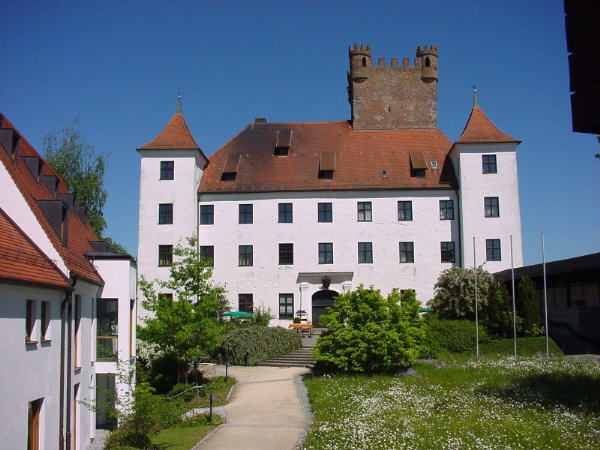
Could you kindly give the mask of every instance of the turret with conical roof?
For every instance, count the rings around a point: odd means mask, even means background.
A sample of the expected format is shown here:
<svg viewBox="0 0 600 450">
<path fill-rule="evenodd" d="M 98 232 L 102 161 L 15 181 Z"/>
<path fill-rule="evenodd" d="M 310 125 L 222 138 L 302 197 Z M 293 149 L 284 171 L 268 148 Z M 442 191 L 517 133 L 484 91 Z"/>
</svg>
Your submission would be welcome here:
<svg viewBox="0 0 600 450">
<path fill-rule="evenodd" d="M 179 98 L 176 112 L 166 125 L 154 139 L 137 149 L 141 156 L 140 183 L 138 249 L 139 273 L 149 279 L 167 279 L 174 246 L 197 232 L 198 209 L 197 192 L 204 169 L 208 162 L 194 138 L 183 116 Z"/>
</svg>

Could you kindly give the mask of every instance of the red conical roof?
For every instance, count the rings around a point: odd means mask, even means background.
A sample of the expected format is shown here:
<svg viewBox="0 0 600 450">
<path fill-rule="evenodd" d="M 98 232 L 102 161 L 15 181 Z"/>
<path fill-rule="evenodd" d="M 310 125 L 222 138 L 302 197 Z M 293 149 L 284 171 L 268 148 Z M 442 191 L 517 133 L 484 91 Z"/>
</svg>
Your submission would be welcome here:
<svg viewBox="0 0 600 450">
<path fill-rule="evenodd" d="M 457 143 L 488 143 L 511 142 L 521 142 L 499 130 L 485 114 L 478 105 L 474 105 L 467 123 Z"/>
<path fill-rule="evenodd" d="M 139 148 L 142 149 L 199 149 L 198 145 L 195 141 L 189 129 L 181 112 L 176 112 L 161 132 L 150 142 Z"/>
</svg>

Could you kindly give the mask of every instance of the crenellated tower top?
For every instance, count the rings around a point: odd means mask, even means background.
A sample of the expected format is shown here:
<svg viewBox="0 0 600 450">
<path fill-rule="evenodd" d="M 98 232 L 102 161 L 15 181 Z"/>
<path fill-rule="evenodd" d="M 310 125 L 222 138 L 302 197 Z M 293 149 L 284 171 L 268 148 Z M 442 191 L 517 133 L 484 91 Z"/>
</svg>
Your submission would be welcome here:
<svg viewBox="0 0 600 450">
<path fill-rule="evenodd" d="M 397 58 L 391 58 L 389 66 L 385 57 L 378 58 L 377 65 L 373 64 L 370 46 L 361 43 L 349 47 L 348 96 L 351 107 L 353 129 L 396 129 L 419 128 L 437 128 L 438 49 L 434 45 L 417 47 L 414 65 L 410 66 L 410 58 L 404 57 L 400 66 Z"/>
</svg>

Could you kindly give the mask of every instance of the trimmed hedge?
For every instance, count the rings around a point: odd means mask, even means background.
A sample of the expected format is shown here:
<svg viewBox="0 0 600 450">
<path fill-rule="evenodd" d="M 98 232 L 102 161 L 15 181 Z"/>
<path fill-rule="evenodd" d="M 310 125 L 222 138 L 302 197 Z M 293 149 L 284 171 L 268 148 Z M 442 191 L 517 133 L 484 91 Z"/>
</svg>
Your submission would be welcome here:
<svg viewBox="0 0 600 450">
<path fill-rule="evenodd" d="M 468 352 L 475 349 L 475 322 L 468 320 L 451 320 L 432 318 L 427 322 L 426 329 L 426 336 L 427 356 L 434 357 L 438 356 L 441 352 L 460 353 Z M 487 333 L 481 324 L 479 326 L 479 340 L 480 344 L 489 340 Z"/>
<path fill-rule="evenodd" d="M 250 327 L 235 329 L 230 331 L 214 352 L 214 357 L 222 363 L 227 362 L 233 365 L 255 365 L 267 359 L 288 353 L 301 347 L 302 343 L 300 336 L 296 332 L 277 327 L 251 326 Z"/>
</svg>

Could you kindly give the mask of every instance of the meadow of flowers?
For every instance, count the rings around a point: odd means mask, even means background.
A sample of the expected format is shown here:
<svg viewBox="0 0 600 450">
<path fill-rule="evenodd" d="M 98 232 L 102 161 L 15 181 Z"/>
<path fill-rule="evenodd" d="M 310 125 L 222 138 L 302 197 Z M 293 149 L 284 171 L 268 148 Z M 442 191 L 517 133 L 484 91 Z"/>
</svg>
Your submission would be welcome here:
<svg viewBox="0 0 600 450">
<path fill-rule="evenodd" d="M 551 448 L 600 448 L 600 366 L 591 362 L 580 362 L 557 358 L 505 358 L 490 360 L 486 359 L 461 362 L 440 362 L 435 365 L 416 364 L 412 375 L 384 376 L 314 376 L 305 379 L 315 419 L 303 446 L 308 449 L 478 448 L 546 449 Z"/>
</svg>

